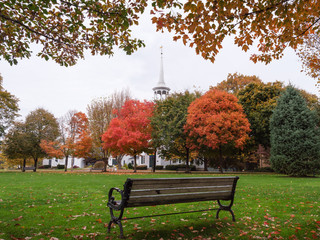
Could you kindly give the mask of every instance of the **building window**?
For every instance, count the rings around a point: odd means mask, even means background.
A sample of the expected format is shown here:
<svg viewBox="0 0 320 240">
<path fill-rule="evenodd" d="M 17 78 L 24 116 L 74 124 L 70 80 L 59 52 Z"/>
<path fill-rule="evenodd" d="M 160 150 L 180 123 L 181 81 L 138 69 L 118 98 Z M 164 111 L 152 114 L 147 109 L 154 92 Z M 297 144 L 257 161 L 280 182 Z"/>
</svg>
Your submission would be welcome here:
<svg viewBox="0 0 320 240">
<path fill-rule="evenodd" d="M 141 165 L 144 164 L 145 164 L 145 156 L 141 156 L 140 162 L 141 160 Z"/>
</svg>

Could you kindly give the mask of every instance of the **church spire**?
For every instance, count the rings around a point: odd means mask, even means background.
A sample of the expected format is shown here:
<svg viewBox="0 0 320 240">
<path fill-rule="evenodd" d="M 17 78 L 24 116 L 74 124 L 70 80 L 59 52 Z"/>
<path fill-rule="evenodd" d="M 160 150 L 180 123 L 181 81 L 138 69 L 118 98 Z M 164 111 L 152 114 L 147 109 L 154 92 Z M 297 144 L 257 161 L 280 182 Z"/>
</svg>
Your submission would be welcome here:
<svg viewBox="0 0 320 240">
<path fill-rule="evenodd" d="M 153 88 L 154 94 L 154 98 L 157 99 L 162 99 L 166 98 L 169 94 L 170 88 L 166 86 L 165 81 L 164 83 L 164 78 L 163 61 L 163 50 L 162 52 L 163 47 L 162 46 L 160 47 L 161 51 L 161 56 L 160 67 L 160 71 L 159 80 L 156 87 Z"/>
</svg>

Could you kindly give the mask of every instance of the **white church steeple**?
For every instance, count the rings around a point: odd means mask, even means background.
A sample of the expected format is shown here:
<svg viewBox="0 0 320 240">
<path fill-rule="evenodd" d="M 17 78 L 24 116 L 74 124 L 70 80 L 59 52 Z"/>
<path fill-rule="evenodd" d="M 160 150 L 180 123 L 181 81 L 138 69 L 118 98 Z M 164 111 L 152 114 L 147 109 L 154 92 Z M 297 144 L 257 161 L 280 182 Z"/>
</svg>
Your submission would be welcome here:
<svg viewBox="0 0 320 240">
<path fill-rule="evenodd" d="M 159 100 L 164 99 L 169 95 L 170 88 L 166 86 L 165 82 L 164 81 L 164 77 L 163 62 L 163 58 L 162 45 L 161 48 L 161 56 L 160 69 L 160 73 L 159 80 L 156 87 L 153 88 L 154 94 L 154 98 Z"/>
</svg>

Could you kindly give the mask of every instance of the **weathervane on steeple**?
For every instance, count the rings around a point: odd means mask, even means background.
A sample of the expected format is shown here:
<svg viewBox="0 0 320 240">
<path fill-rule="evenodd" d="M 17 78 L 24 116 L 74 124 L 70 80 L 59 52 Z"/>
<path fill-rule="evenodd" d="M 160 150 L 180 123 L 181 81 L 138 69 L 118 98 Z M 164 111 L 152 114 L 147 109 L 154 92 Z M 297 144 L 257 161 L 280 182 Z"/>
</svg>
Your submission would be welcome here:
<svg viewBox="0 0 320 240">
<path fill-rule="evenodd" d="M 165 99 L 169 94 L 170 88 L 166 86 L 165 82 L 164 81 L 163 61 L 163 48 L 162 46 L 160 47 L 161 53 L 160 71 L 160 73 L 159 80 L 156 87 L 153 88 L 154 94 L 154 98 L 158 100 Z"/>
</svg>

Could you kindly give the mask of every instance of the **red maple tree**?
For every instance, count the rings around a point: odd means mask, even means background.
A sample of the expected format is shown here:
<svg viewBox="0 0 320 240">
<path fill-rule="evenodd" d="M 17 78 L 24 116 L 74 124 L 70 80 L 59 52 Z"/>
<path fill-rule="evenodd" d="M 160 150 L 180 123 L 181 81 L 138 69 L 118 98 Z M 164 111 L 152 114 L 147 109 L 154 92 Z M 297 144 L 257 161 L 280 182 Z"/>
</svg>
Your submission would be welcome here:
<svg viewBox="0 0 320 240">
<path fill-rule="evenodd" d="M 153 109 L 154 103 L 146 101 L 142 102 L 135 100 L 129 100 L 124 103 L 122 108 L 116 113 L 118 117 L 112 119 L 108 128 L 106 132 L 102 135 L 103 145 L 104 148 L 110 150 L 113 155 L 126 154 L 134 157 L 134 172 L 136 172 L 136 156 L 144 152 L 149 152 L 151 145 L 151 132 L 152 130 L 150 122 L 151 122 L 151 117 L 153 113 Z"/>
<path fill-rule="evenodd" d="M 188 109 L 188 114 L 185 129 L 188 133 L 190 138 L 188 143 L 192 149 L 204 149 L 219 150 L 219 163 L 220 171 L 222 171 L 222 165 L 223 161 L 222 152 L 222 147 L 228 145 L 232 145 L 237 148 L 242 148 L 248 138 L 248 134 L 250 131 L 250 124 L 243 111 L 242 106 L 238 103 L 238 99 L 233 95 L 224 91 L 215 89 L 211 89 L 201 97 L 192 102 Z"/>
</svg>

